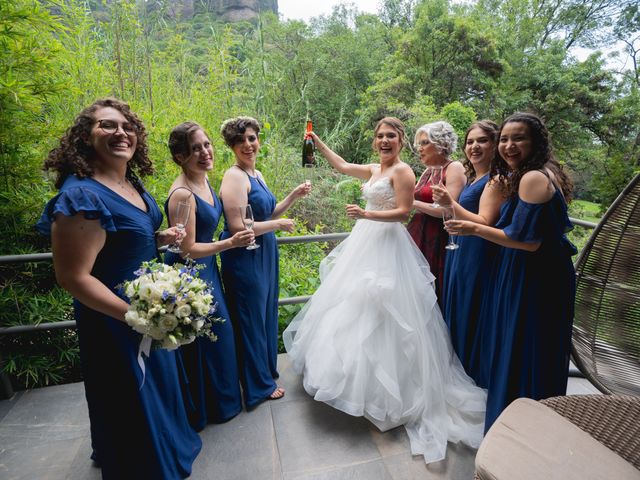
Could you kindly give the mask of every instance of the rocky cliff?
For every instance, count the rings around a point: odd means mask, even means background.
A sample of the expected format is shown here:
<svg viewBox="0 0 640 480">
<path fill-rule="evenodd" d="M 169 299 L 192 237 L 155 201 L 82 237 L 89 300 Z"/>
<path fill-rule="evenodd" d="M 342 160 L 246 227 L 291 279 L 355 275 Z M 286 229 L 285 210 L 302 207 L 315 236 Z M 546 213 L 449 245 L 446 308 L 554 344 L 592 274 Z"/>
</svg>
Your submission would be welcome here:
<svg viewBox="0 0 640 480">
<path fill-rule="evenodd" d="M 278 7 L 277 0 L 171 0 L 171 9 L 175 14 L 179 14 L 184 18 L 188 18 L 198 13 L 213 13 L 223 21 L 232 22 L 247 20 L 251 20 L 257 17 L 258 13 L 270 11 L 278 14 Z"/>
</svg>

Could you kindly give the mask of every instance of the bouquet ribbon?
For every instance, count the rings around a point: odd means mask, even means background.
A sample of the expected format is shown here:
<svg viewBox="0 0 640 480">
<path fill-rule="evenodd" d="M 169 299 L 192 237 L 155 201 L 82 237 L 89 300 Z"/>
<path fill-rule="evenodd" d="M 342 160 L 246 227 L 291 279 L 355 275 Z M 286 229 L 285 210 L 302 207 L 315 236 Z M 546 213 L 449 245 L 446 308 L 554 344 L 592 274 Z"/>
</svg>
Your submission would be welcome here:
<svg viewBox="0 0 640 480">
<path fill-rule="evenodd" d="M 140 385 L 139 390 L 143 388 L 145 381 L 145 365 L 144 361 L 143 354 L 148 358 L 150 356 L 150 352 L 152 343 L 152 338 L 146 335 L 143 335 L 139 346 L 137 360 L 139 366 L 142 372 L 142 381 Z"/>
</svg>

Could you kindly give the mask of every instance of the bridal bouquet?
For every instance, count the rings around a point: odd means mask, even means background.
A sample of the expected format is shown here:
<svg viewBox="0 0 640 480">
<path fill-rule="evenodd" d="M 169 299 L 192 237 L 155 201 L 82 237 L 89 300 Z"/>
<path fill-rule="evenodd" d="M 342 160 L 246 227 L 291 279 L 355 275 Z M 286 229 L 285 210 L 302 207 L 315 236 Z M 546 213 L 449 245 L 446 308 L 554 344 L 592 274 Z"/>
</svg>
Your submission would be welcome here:
<svg viewBox="0 0 640 480">
<path fill-rule="evenodd" d="M 127 324 L 146 337 L 146 342 L 152 341 L 153 346 L 165 349 L 172 350 L 194 341 L 197 336 L 208 336 L 213 342 L 217 339 L 211 328 L 212 321 L 220 321 L 211 317 L 216 306 L 213 302 L 213 296 L 207 283 L 198 277 L 198 265 L 194 263 L 168 265 L 152 260 L 141 265 L 140 269 L 135 272 L 136 278 L 123 284 L 124 294 L 130 299 L 130 305 L 125 317 Z"/>
</svg>

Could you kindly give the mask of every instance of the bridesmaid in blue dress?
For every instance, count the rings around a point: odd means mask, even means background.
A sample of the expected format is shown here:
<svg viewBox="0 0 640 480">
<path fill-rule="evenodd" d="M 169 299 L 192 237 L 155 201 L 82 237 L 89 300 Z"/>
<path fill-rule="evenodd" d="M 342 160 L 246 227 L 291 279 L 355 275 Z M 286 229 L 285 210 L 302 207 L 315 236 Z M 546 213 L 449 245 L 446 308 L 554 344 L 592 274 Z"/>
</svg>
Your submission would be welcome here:
<svg viewBox="0 0 640 480">
<path fill-rule="evenodd" d="M 192 425 L 199 431 L 208 423 L 220 423 L 230 420 L 242 410 L 241 394 L 237 364 L 234 334 L 224 296 L 216 259 L 218 253 L 231 248 L 248 245 L 254 238 L 253 231 L 246 229 L 223 241 L 214 242 L 214 235 L 223 211 L 221 203 L 208 182 L 207 175 L 214 168 L 214 156 L 211 141 L 201 126 L 194 122 L 184 122 L 173 129 L 170 135 L 168 145 L 174 161 L 183 169 L 172 185 L 164 208 L 170 226 L 175 224 L 177 206 L 180 201 L 191 204 L 190 217 L 186 224 L 185 235 L 180 243 L 182 254 L 167 251 L 163 257 L 167 264 L 184 261 L 181 257 L 193 259 L 205 268 L 199 269 L 199 276 L 211 285 L 217 308 L 214 316 L 225 320 L 212 325 L 218 341 L 213 342 L 207 337 L 198 337 L 193 343 L 182 346 L 178 353 L 179 366 L 184 368 L 189 400 L 187 407 Z"/>
<path fill-rule="evenodd" d="M 223 241 L 245 228 L 241 213 L 246 205 L 251 205 L 255 221 L 253 228 L 258 248 L 253 249 L 239 248 L 221 253 L 221 268 L 227 301 L 236 332 L 243 394 L 246 408 L 252 409 L 265 400 L 282 398 L 285 392 L 275 381 L 279 375 L 277 370 L 278 336 L 279 257 L 275 234 L 276 230 L 291 232 L 295 226 L 292 220 L 281 217 L 297 199 L 309 193 L 311 185 L 300 184 L 279 203 L 268 188 L 261 173 L 256 169 L 256 158 L 260 145 L 258 135 L 260 128 L 256 119 L 249 117 L 237 117 L 224 122 L 221 132 L 226 144 L 232 149 L 236 163 L 224 173 L 220 192 L 225 214 L 225 227 L 220 237 Z"/>
<path fill-rule="evenodd" d="M 487 359 L 480 358 L 479 331 L 482 325 L 480 310 L 483 292 L 490 282 L 489 274 L 494 261 L 496 245 L 479 237 L 471 236 L 455 239 L 460 248 L 447 251 L 445 267 L 443 317 L 449 328 L 453 346 L 466 371 L 478 385 L 487 388 Z M 464 164 L 468 181 L 457 202 L 453 201 L 447 189 L 434 186 L 434 197 L 438 203 L 446 207 L 454 208 L 456 218 L 476 221 L 491 225 L 498 219 L 500 205 L 504 199 L 501 193 L 494 183 L 488 182 L 491 162 L 496 152 L 497 138 L 500 126 L 490 120 L 481 120 L 472 124 L 465 134 L 464 143 Z"/>
<path fill-rule="evenodd" d="M 547 129 L 538 117 L 529 113 L 515 113 L 505 120 L 501 127 L 498 148 L 499 155 L 492 167 L 492 178 L 496 176 L 504 187 L 507 201 L 502 205 L 498 222 L 492 227 L 467 221 L 446 222 L 449 233 L 479 236 L 502 246 L 498 251 L 492 274 L 492 288 L 485 290 L 484 317 L 492 322 L 482 332 L 491 337 L 482 343 L 493 346 L 485 428 L 489 428 L 510 402 L 520 397 L 539 399 L 566 394 L 575 293 L 575 273 L 571 258 L 577 251 L 564 234 L 572 229 L 567 206 L 572 190 L 571 182 L 553 155 Z"/>
<path fill-rule="evenodd" d="M 162 221 L 162 214 L 155 201 L 144 189 L 137 176 L 152 173 L 152 166 L 147 156 L 146 134 L 142 123 L 126 104 L 116 99 L 107 98 L 97 101 L 83 111 L 45 162 L 45 168 L 56 172 L 59 192 L 46 206 L 38 227 L 43 234 L 51 235 L 55 273 L 58 283 L 73 295 L 80 349 L 81 364 L 89 413 L 93 453 L 92 457 L 101 468 L 104 479 L 176 479 L 189 477 L 193 462 L 201 448 L 200 438 L 189 424 L 179 381 L 175 352 L 157 349 L 144 358 L 145 374 L 137 362 L 141 336 L 126 324 L 124 319 L 128 306 L 116 285 L 132 278 L 142 262 L 157 258 L 157 247 L 174 241 L 181 236 L 175 228 L 156 232 Z"/>
</svg>

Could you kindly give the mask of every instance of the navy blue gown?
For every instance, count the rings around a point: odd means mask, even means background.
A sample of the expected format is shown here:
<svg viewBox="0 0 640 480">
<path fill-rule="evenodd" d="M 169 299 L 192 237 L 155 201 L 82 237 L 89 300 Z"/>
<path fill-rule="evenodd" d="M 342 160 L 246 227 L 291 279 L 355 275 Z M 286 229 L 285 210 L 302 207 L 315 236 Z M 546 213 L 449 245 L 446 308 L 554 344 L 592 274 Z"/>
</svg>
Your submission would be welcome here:
<svg viewBox="0 0 640 480">
<path fill-rule="evenodd" d="M 496 258 L 493 287 L 487 290 L 485 319 L 490 323 L 483 331 L 494 338 L 484 345 L 493 344 L 493 356 L 488 387 L 488 398 L 485 429 L 488 430 L 500 413 L 516 398 L 526 397 L 538 400 L 566 393 L 575 295 L 575 272 L 571 258 L 577 251 L 564 234 L 573 228 L 568 216 L 567 205 L 558 187 L 548 203 L 530 204 L 516 197 L 508 200 L 501 206 L 501 216 L 496 226 L 504 231 L 510 239 L 526 242 L 542 242 L 536 252 L 500 247 Z"/>
<path fill-rule="evenodd" d="M 181 346 L 178 352 L 179 367 L 183 365 L 191 401 L 186 405 L 192 425 L 199 431 L 208 423 L 219 423 L 227 421 L 237 415 L 242 409 L 241 395 L 235 345 L 234 333 L 223 292 L 215 254 L 194 260 L 205 267 L 199 270 L 199 277 L 207 282 L 213 289 L 214 300 L 217 306 L 214 316 L 223 319 L 223 322 L 213 322 L 213 330 L 218 338 L 214 343 L 208 337 L 198 337 L 193 343 Z M 195 221 L 195 241 L 201 243 L 211 242 L 223 211 L 221 203 L 215 193 L 211 189 L 214 205 L 194 194 L 196 204 Z M 170 264 L 183 261 L 178 254 L 167 251 L 164 255 L 165 263 Z M 168 218 L 168 198 L 164 208 Z"/>
<path fill-rule="evenodd" d="M 278 378 L 277 365 L 278 330 L 279 260 L 276 236 L 272 231 L 256 237 L 256 241 L 261 247 L 257 249 L 235 248 L 221 253 L 221 268 L 227 301 L 238 340 L 241 379 L 246 408 L 251 409 L 267 398 L 277 387 L 274 379 Z M 252 207 L 255 221 L 269 221 L 276 205 L 275 197 L 261 180 L 248 175 L 251 187 L 248 197 L 249 203 Z M 228 239 L 231 235 L 226 224 L 220 239 Z"/>
<path fill-rule="evenodd" d="M 482 367 L 488 365 L 490 360 L 481 357 L 483 351 L 479 343 L 480 337 L 478 333 L 482 327 L 480 313 L 483 292 L 489 283 L 491 270 L 495 259 L 496 245 L 477 236 L 456 236 L 456 242 L 460 247 L 455 250 L 448 250 L 445 265 L 443 296 L 443 317 L 450 331 L 452 344 L 467 374 L 473 378 L 477 385 L 487 388 L 487 379 L 481 375 Z M 489 178 L 487 174 L 473 183 L 466 185 L 459 198 L 459 204 L 468 211 L 478 214 L 480 198 Z"/>
<path fill-rule="evenodd" d="M 81 364 L 90 419 L 93 457 L 101 467 L 104 479 L 173 479 L 189 477 L 193 462 L 201 448 L 201 440 L 189 424 L 179 381 L 175 351 L 153 350 L 145 361 L 146 373 L 143 377 L 137 358 L 141 336 L 125 323 L 95 311 L 75 300 L 74 305 L 79 339 Z M 107 234 L 106 242 L 96 259 L 92 274 L 118 295 L 117 284 L 133 278 L 141 263 L 158 257 L 154 233 L 161 223 L 162 214 L 154 199 L 145 191 L 142 195 L 147 207 L 146 213 L 95 180 L 69 176 L 54 199 L 49 201 L 37 226 L 41 233 L 49 235 L 57 214 L 72 216 L 82 211 L 87 219 L 98 219 Z"/>
</svg>

